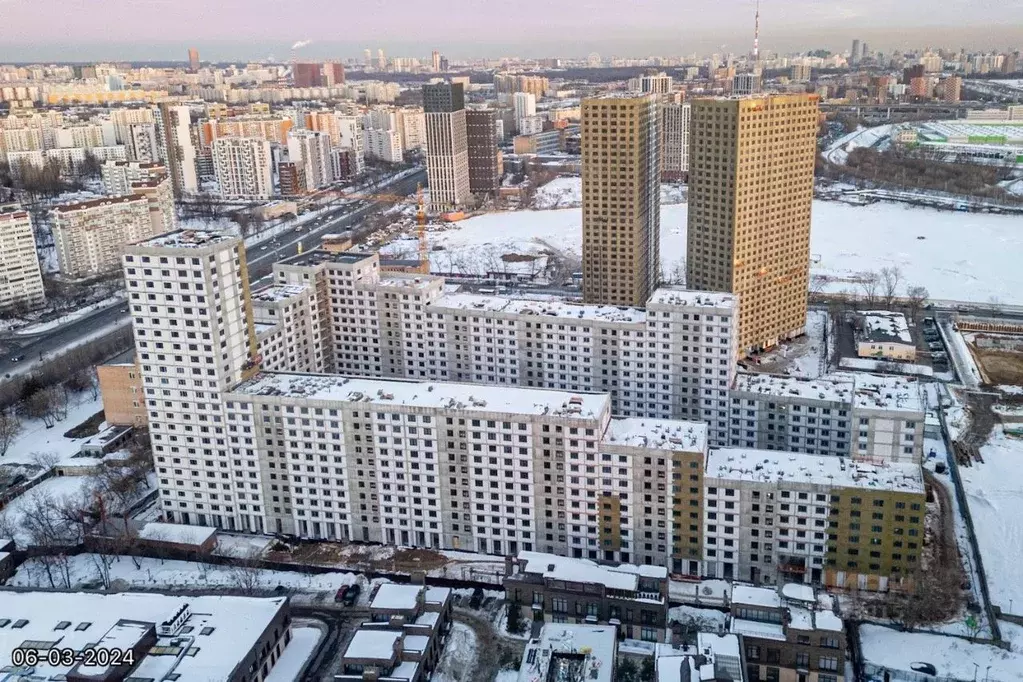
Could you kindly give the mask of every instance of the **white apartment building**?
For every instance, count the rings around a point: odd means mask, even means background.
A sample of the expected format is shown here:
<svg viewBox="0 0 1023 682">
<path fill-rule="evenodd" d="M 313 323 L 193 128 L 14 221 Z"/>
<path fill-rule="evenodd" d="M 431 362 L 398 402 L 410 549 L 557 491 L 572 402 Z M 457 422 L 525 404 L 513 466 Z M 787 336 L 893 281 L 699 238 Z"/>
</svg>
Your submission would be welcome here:
<svg viewBox="0 0 1023 682">
<path fill-rule="evenodd" d="M 308 130 L 290 130 L 287 135 L 287 144 L 289 159 L 304 166 L 307 186 L 310 190 L 322 188 L 334 182 L 335 178 L 331 149 L 330 137 L 328 133 Z"/>
<path fill-rule="evenodd" d="M 157 131 L 154 123 L 131 123 L 126 125 L 126 138 L 123 143 L 126 149 L 128 160 L 144 162 L 155 162 L 159 160 Z"/>
<path fill-rule="evenodd" d="M 110 197 L 55 207 L 53 211 L 53 233 L 60 272 L 67 278 L 83 278 L 105 274 L 117 269 L 126 244 L 149 238 L 154 236 L 149 199 L 141 194 L 117 197 Z"/>
<path fill-rule="evenodd" d="M 34 127 L 3 129 L 0 133 L 0 142 L 2 142 L 2 149 L 5 153 L 35 151 L 44 149 L 50 145 L 45 145 L 43 129 Z"/>
<path fill-rule="evenodd" d="M 536 115 L 536 97 L 534 93 L 520 92 L 516 92 L 513 96 L 512 101 L 515 120 L 520 121 L 527 117 Z"/>
<path fill-rule="evenodd" d="M 425 114 L 427 139 L 426 146 L 427 165 L 429 178 L 431 205 L 440 208 L 451 208 L 463 206 L 471 200 L 468 170 L 468 148 L 465 109 L 460 109 L 455 111 L 445 112 L 429 112 Z"/>
<path fill-rule="evenodd" d="M 198 191 L 197 151 L 192 137 L 190 108 L 185 105 L 177 105 L 172 102 L 163 102 L 153 111 L 158 133 L 158 150 L 160 159 L 168 163 L 176 198 L 185 193 L 194 193 Z"/>
<path fill-rule="evenodd" d="M 221 197 L 227 199 L 249 199 L 266 200 L 272 198 L 274 193 L 271 145 L 266 139 L 250 138 L 219 138 L 212 143 L 213 163 Z"/>
<path fill-rule="evenodd" d="M 396 130 L 368 128 L 364 131 L 365 137 L 365 156 L 393 163 L 400 163 L 403 159 L 402 145 L 400 133 Z"/>
<path fill-rule="evenodd" d="M 18 177 L 26 167 L 42 168 L 47 162 L 55 162 L 67 169 L 71 169 L 82 163 L 89 157 L 94 158 L 101 162 L 110 160 L 121 161 L 126 160 L 126 149 L 122 144 L 108 147 L 76 148 L 53 148 L 41 150 L 7 153 L 7 160 L 13 176 Z"/>
<path fill-rule="evenodd" d="M 425 115 L 422 107 L 404 107 L 402 111 L 401 119 L 402 129 L 401 128 L 403 149 L 405 151 L 420 149 L 426 146 L 426 130 Z"/>
<path fill-rule="evenodd" d="M 339 137 L 338 148 L 344 150 L 352 150 L 355 167 L 351 169 L 353 175 L 361 175 L 365 170 L 364 159 L 365 153 L 363 131 L 361 123 L 361 118 L 353 115 L 344 115 L 336 114 L 337 120 Z M 335 175 L 340 176 L 340 170 Z"/>
<path fill-rule="evenodd" d="M 198 231 L 180 231 L 125 247 L 123 265 L 149 419 L 150 433 L 159 480 L 162 509 L 168 521 L 256 531 L 264 530 L 260 483 L 255 464 L 228 446 L 224 393 L 254 372 L 258 350 L 242 240 Z"/>
<path fill-rule="evenodd" d="M 54 146 L 58 148 L 79 148 L 90 149 L 94 147 L 109 147 L 117 144 L 114 126 L 111 122 L 107 121 L 99 124 L 92 124 L 88 123 L 61 127 L 54 129 Z"/>
<path fill-rule="evenodd" d="M 123 196 L 131 193 L 132 183 L 159 179 L 168 175 L 166 165 L 156 162 L 117 161 L 107 161 L 102 165 L 101 172 L 104 193 L 111 196 Z"/>
<path fill-rule="evenodd" d="M 545 117 L 541 115 L 531 115 L 516 119 L 520 135 L 531 135 L 543 132 Z"/>
<path fill-rule="evenodd" d="M 173 231 L 176 226 L 176 216 L 174 207 L 173 188 L 169 177 L 165 175 L 150 179 L 136 181 L 131 183 L 130 191 L 133 196 L 141 196 L 146 198 L 149 204 L 149 214 L 152 225 L 150 235 L 154 236 Z"/>
<path fill-rule="evenodd" d="M 726 445 L 730 386 L 735 376 L 736 334 L 735 297 L 729 294 L 657 289 L 644 309 L 572 304 L 457 293 L 445 294 L 443 277 L 381 273 L 377 254 L 315 250 L 275 263 L 276 280 L 282 284 L 313 284 L 329 294 L 329 324 L 323 335 L 333 338 L 333 371 L 348 374 L 525 386 L 565 390 L 607 392 L 617 415 L 706 420 L 711 426 L 711 443 Z"/>
<path fill-rule="evenodd" d="M 45 294 L 30 214 L 21 210 L 16 206 L 0 206 L 0 309 L 6 309 L 16 305 L 30 307 L 42 305 L 45 301 Z"/>
<path fill-rule="evenodd" d="M 327 371 L 330 354 L 324 348 L 324 341 L 320 333 L 321 317 L 324 313 L 316 292 L 311 285 L 271 285 L 252 293 L 255 329 L 261 366 L 266 369 L 278 371 L 323 373 Z"/>
<path fill-rule="evenodd" d="M 662 124 L 661 128 L 662 138 L 662 178 L 672 180 L 684 180 L 688 175 L 688 156 L 691 104 L 662 103 L 661 110 Z"/>
</svg>

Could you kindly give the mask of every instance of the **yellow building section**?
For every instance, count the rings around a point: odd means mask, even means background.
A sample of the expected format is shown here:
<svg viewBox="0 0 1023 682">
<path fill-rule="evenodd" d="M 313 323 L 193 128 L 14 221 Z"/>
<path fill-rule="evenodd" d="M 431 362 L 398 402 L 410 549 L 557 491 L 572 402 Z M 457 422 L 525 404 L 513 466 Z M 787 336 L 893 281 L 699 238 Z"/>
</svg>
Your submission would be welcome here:
<svg viewBox="0 0 1023 682">
<path fill-rule="evenodd" d="M 702 559 L 703 465 L 704 455 L 700 453 L 674 452 L 672 472 L 672 525 L 673 571 L 685 574 L 699 575 L 699 563 Z M 697 562 L 694 566 L 691 562 Z"/>
<path fill-rule="evenodd" d="M 245 320 L 249 343 L 249 358 L 243 366 L 242 375 L 243 380 L 247 380 L 259 372 L 262 359 L 258 350 L 258 341 L 255 329 L 253 309 L 251 299 L 251 293 L 244 242 L 236 247 L 239 258 L 239 263 L 243 294 Z"/>
<path fill-rule="evenodd" d="M 600 511 L 599 537 L 601 548 L 608 551 L 619 551 L 621 547 L 621 505 L 620 500 L 617 496 L 607 495 L 601 495 L 598 499 L 598 507 Z"/>
<path fill-rule="evenodd" d="M 829 521 L 827 555 L 824 580 L 826 586 L 843 589 L 877 591 L 906 589 L 912 584 L 911 578 L 919 568 L 924 547 L 926 498 L 923 492 L 869 490 L 854 488 L 835 488 L 831 494 L 831 511 Z"/>
</svg>

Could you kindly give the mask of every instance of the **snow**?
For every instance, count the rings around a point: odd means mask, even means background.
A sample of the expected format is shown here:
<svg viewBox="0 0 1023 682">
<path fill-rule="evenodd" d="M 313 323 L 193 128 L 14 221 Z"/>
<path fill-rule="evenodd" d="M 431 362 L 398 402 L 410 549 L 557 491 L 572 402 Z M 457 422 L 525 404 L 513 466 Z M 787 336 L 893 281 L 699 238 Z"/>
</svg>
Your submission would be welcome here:
<svg viewBox="0 0 1023 682">
<path fill-rule="evenodd" d="M 939 320 L 938 325 L 939 331 L 944 341 L 945 347 L 949 349 L 951 359 L 959 379 L 965 386 L 978 387 L 982 382 L 982 377 L 973 356 L 962 335 L 953 325 L 950 320 Z"/>
<path fill-rule="evenodd" d="M 1020 551 L 1023 546 L 1023 450 L 1023 441 L 1005 435 L 1002 426 L 996 426 L 989 442 L 980 448 L 983 463 L 974 462 L 970 467 L 960 467 L 959 471 L 966 494 L 987 579 L 992 604 L 1010 613 L 1010 600 L 1017 612 L 1023 603 L 1023 565 L 1020 561 Z"/>
<path fill-rule="evenodd" d="M 394 630 L 376 630 L 363 628 L 356 631 L 351 640 L 344 654 L 344 658 L 372 659 L 377 660 L 391 660 L 394 656 L 394 646 L 402 637 L 402 632 Z"/>
<path fill-rule="evenodd" d="M 706 479 L 711 480 L 745 481 L 767 483 L 790 481 L 863 489 L 924 493 L 924 488 L 919 466 L 899 463 L 873 464 L 862 462 L 845 462 L 843 458 L 739 448 L 721 448 L 711 450 L 706 459 Z"/>
<path fill-rule="evenodd" d="M 88 315 L 98 310 L 124 303 L 124 293 L 105 298 L 93 304 L 87 305 L 49 321 L 34 324 L 20 328 L 16 331 L 16 335 L 33 335 L 52 330 Z"/>
<path fill-rule="evenodd" d="M 861 147 L 873 147 L 891 135 L 893 125 L 887 124 L 871 128 L 865 128 L 861 127 L 833 142 L 823 155 L 829 162 L 841 165 L 845 163 L 849 152 Z"/>
<path fill-rule="evenodd" d="M 218 530 L 217 539 L 217 547 L 214 554 L 244 558 L 254 558 L 263 555 L 275 539 L 271 536 L 229 534 Z"/>
<path fill-rule="evenodd" d="M 322 637 L 321 629 L 311 626 L 307 627 L 295 625 L 292 629 L 292 639 L 276 662 L 268 675 L 264 678 L 264 682 L 297 682 L 302 669 L 308 659 L 310 659 L 318 646 Z"/>
<path fill-rule="evenodd" d="M 582 181 L 580 177 L 559 177 L 537 189 L 533 198 L 533 207 L 539 210 L 559 209 L 580 207 L 582 202 Z M 661 184 L 660 193 L 660 200 L 662 205 L 676 204 L 686 202 L 686 187 L 682 185 L 668 184 Z"/>
<path fill-rule="evenodd" d="M 554 554 L 528 551 L 523 551 L 518 554 L 519 572 L 540 575 L 547 579 L 565 580 L 582 583 L 590 583 L 603 585 L 609 589 L 635 592 L 638 588 L 638 576 L 658 578 L 667 578 L 667 571 L 662 567 L 642 567 L 626 564 L 615 566 L 603 566 L 587 559 L 562 557 Z"/>
<path fill-rule="evenodd" d="M 683 581 L 673 580 L 669 581 L 669 596 L 672 603 L 679 602 L 695 605 L 706 604 L 706 605 L 725 606 L 731 594 L 732 586 L 728 581 L 713 579 L 700 581 Z"/>
<path fill-rule="evenodd" d="M 96 480 L 91 476 L 56 476 L 45 480 L 23 494 L 11 500 L 0 513 L 0 518 L 9 528 L 18 547 L 23 548 L 33 543 L 33 537 L 24 527 L 26 515 L 46 506 L 54 514 L 47 525 L 56 528 L 63 527 L 57 508 L 65 504 L 80 509 L 88 506 L 92 503 L 91 493 Z M 77 530 L 69 528 L 66 540 L 69 545 L 77 544 L 81 539 L 77 536 Z"/>
<path fill-rule="evenodd" d="M 706 450 L 707 444 L 707 423 L 641 418 L 612 418 L 609 423 L 604 442 L 621 444 L 633 447 L 658 448 L 699 452 Z"/>
<path fill-rule="evenodd" d="M 786 583 L 782 588 L 782 594 L 785 598 L 799 601 L 812 603 L 816 601 L 814 590 L 810 585 L 799 583 Z"/>
<path fill-rule="evenodd" d="M 617 641 L 616 632 L 614 626 L 593 626 L 556 623 L 548 623 L 543 626 L 539 638 L 530 640 L 523 656 L 518 678 L 520 682 L 533 682 L 541 680 L 569 679 L 568 670 L 550 671 L 550 666 L 560 659 L 552 653 L 580 653 L 585 649 L 589 649 L 577 678 L 598 682 L 611 682 L 614 674 L 613 665 Z"/>
<path fill-rule="evenodd" d="M 730 624 L 730 632 L 734 634 L 739 634 L 746 636 L 781 641 L 785 641 L 784 627 L 780 624 L 770 623 L 734 618 Z"/>
<path fill-rule="evenodd" d="M 770 608 L 781 608 L 781 600 L 776 590 L 772 588 L 756 587 L 741 585 L 733 586 L 731 604 L 742 604 Z"/>
<path fill-rule="evenodd" d="M 464 623 L 454 622 L 449 633 L 434 676 L 434 682 L 461 682 L 469 678 L 478 661 L 478 644 L 475 632 Z"/>
<path fill-rule="evenodd" d="M 996 298 L 1003 303 L 1023 304 L 1023 269 L 1017 267 L 1017 254 L 1023 252 L 1023 236 L 1017 216 L 942 211 L 884 202 L 863 206 L 814 200 L 811 239 L 811 274 L 826 277 L 825 292 L 857 294 L 864 273 L 898 265 L 907 284 L 926 287 L 932 299 L 982 302 Z M 541 272 L 548 252 L 552 250 L 579 258 L 581 251 L 581 211 L 577 209 L 537 211 L 494 212 L 427 232 L 431 248 L 444 247 L 431 252 L 431 269 L 436 272 Z M 687 204 L 661 207 L 661 239 L 662 267 L 667 270 L 686 253 Z M 382 252 L 414 252 L 414 239 L 390 243 Z M 500 256 L 511 253 L 538 256 L 539 262 L 503 263 Z"/>
<path fill-rule="evenodd" d="M 189 545 L 201 545 L 217 533 L 217 529 L 212 527 L 156 522 L 152 522 L 145 525 L 139 532 L 139 537 L 146 540 Z"/>
<path fill-rule="evenodd" d="M 423 587 L 416 585 L 383 584 L 379 587 L 370 604 L 370 608 L 388 610 L 413 610 L 417 607 L 419 594 L 423 591 Z"/>
<path fill-rule="evenodd" d="M 120 580 L 129 586 L 155 587 L 238 587 L 241 580 L 239 569 L 230 566 L 206 565 L 193 562 L 147 558 L 136 558 L 142 567 L 136 569 L 134 561 L 128 557 L 117 557 L 110 568 L 110 581 Z M 286 588 L 303 592 L 336 592 L 338 588 L 355 583 L 358 576 L 352 573 L 334 572 L 314 575 L 295 572 L 260 569 L 244 569 L 254 573 L 255 579 L 249 583 L 247 576 L 244 581 L 260 589 L 273 589 L 280 585 Z M 97 569 L 98 557 L 92 554 L 81 554 L 69 558 L 72 589 L 100 583 L 100 576 Z M 9 585 L 28 587 L 49 587 L 48 583 L 33 561 L 29 560 L 18 567 L 14 576 L 8 581 Z"/>
<path fill-rule="evenodd" d="M 668 615 L 669 623 L 677 622 L 691 627 L 701 632 L 723 632 L 727 631 L 728 614 L 717 610 L 683 605 L 670 608 Z"/>
<path fill-rule="evenodd" d="M 867 673 L 873 678 L 880 679 L 884 676 L 881 668 L 913 674 L 913 664 L 922 662 L 934 665 L 937 673 L 935 679 L 951 679 L 967 682 L 971 680 L 987 679 L 1005 682 L 1012 680 L 1023 680 L 1023 655 L 980 643 L 971 643 L 951 636 L 914 632 L 901 632 L 875 625 L 863 624 L 860 628 L 860 638 L 862 654 L 867 666 Z M 913 678 L 906 676 L 901 679 L 921 679 L 919 675 Z"/>
<path fill-rule="evenodd" d="M 592 418 L 603 414 L 610 402 L 607 394 L 590 394 L 516 387 L 504 387 L 447 382 L 443 383 L 355 378 L 309 374 L 263 373 L 234 388 L 226 399 L 256 399 L 260 396 L 289 396 L 302 397 L 308 400 L 327 400 L 365 403 L 367 410 L 371 404 L 385 407 L 407 405 L 446 410 L 459 409 L 491 413 L 496 412 L 582 418 Z"/>
<path fill-rule="evenodd" d="M 3 464 L 33 464 L 36 453 L 44 453 L 60 461 L 64 461 L 78 454 L 82 444 L 89 438 L 65 438 L 62 434 L 103 409 L 102 401 L 99 397 L 92 399 L 90 394 L 84 393 L 70 398 L 73 404 L 68 407 L 67 417 L 56 422 L 54 426 L 48 429 L 42 420 L 26 419 L 22 421 L 23 430 L 4 456 L 0 460 Z"/>
<path fill-rule="evenodd" d="M 842 358 L 839 362 L 839 368 L 844 369 L 866 371 L 870 372 L 877 371 L 889 372 L 908 375 L 929 377 L 934 375 L 933 369 L 928 366 L 889 361 L 877 360 L 865 358 Z"/>
</svg>

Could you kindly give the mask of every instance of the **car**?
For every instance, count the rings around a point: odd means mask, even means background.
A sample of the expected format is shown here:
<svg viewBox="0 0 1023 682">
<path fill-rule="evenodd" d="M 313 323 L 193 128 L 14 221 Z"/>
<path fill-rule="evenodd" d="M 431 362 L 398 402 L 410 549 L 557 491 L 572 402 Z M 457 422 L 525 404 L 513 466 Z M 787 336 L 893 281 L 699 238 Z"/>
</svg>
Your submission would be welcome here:
<svg viewBox="0 0 1023 682">
<path fill-rule="evenodd" d="M 346 588 L 342 597 L 342 603 L 346 606 L 353 606 L 361 593 L 361 587 L 357 584 L 352 584 Z"/>
<path fill-rule="evenodd" d="M 129 312 L 129 308 L 128 307 L 124 307 L 119 311 L 122 313 L 127 313 Z"/>
<path fill-rule="evenodd" d="M 24 355 L 15 355 L 10 358 L 10 361 L 14 363 L 20 362 L 24 359 Z"/>
<path fill-rule="evenodd" d="M 261 251 L 264 251 L 268 249 L 270 247 L 267 245 L 262 245 L 260 248 Z"/>
</svg>

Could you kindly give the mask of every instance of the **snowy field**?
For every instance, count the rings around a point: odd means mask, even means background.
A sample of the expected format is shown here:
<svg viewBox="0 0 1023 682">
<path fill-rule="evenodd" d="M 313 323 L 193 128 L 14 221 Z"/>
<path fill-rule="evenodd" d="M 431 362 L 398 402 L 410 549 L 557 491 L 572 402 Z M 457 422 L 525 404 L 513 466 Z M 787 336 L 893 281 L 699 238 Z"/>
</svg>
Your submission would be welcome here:
<svg viewBox="0 0 1023 682">
<path fill-rule="evenodd" d="M 902 270 L 905 285 L 925 286 L 933 299 L 1023 304 L 1023 268 L 1018 267 L 1019 254 L 1023 253 L 1023 224 L 1018 217 L 975 213 L 949 212 L 888 203 L 857 207 L 836 202 L 814 201 L 811 240 L 812 273 L 828 277 L 827 291 L 857 293 L 861 274 L 894 265 Z M 575 209 L 495 212 L 429 232 L 430 248 L 443 247 L 431 253 L 431 268 L 437 272 L 496 270 L 506 272 L 526 272 L 542 270 L 544 252 L 553 249 L 578 256 L 581 252 L 581 210 Z M 687 204 L 661 206 L 661 240 L 662 268 L 669 271 L 685 257 Z M 415 254 L 415 240 L 406 239 L 384 247 L 387 253 Z M 539 255 L 539 263 L 503 263 L 502 254 Z"/>
<path fill-rule="evenodd" d="M 1009 613 L 1012 600 L 1012 613 L 1020 613 L 1023 609 L 1023 565 L 1020 561 L 1020 551 L 1023 546 L 1023 440 L 1008 437 L 997 426 L 991 438 L 980 450 L 984 462 L 959 469 L 966 493 L 988 582 L 992 603 Z"/>
<path fill-rule="evenodd" d="M 533 198 L 533 208 L 543 210 L 581 207 L 582 195 L 581 179 L 577 177 L 559 177 L 537 189 Z M 681 184 L 662 183 L 660 200 L 662 205 L 683 203 L 686 199 L 686 186 Z"/>
<path fill-rule="evenodd" d="M 65 460 L 78 453 L 82 444 L 87 438 L 72 439 L 63 437 L 63 433 L 76 426 L 103 409 L 102 402 L 99 398 L 93 399 L 87 391 L 79 395 L 72 395 L 66 418 L 58 421 L 51 428 L 47 428 L 42 420 L 26 419 L 22 421 L 22 430 L 17 439 L 0 459 L 0 464 L 33 464 L 40 455 L 54 456 L 59 461 Z"/>
<path fill-rule="evenodd" d="M 335 592 L 339 587 L 355 583 L 360 576 L 353 573 L 334 572 L 315 575 L 292 572 L 202 564 L 191 562 L 150 558 L 137 558 L 141 568 L 137 568 L 131 557 L 116 557 L 110 568 L 110 581 L 124 581 L 128 586 L 189 588 L 200 587 L 252 588 L 258 590 L 271 590 L 279 586 L 302 592 Z M 60 587 L 81 588 L 102 584 L 98 557 L 92 553 L 69 557 L 71 585 L 56 585 Z M 45 574 L 34 560 L 29 560 L 20 566 L 7 584 L 26 587 L 50 587 Z"/>
<path fill-rule="evenodd" d="M 971 643 L 961 639 L 935 634 L 902 632 L 874 625 L 865 624 L 860 627 L 860 638 L 869 680 L 883 680 L 882 668 L 911 673 L 915 663 L 929 663 L 935 666 L 937 674 L 933 679 L 982 680 L 1005 682 L 1012 680 L 1023 680 L 1023 655 L 987 645 Z M 893 675 L 892 680 L 907 678 Z M 924 674 L 916 679 L 925 679 Z"/>
<path fill-rule="evenodd" d="M 462 682 L 469 677 L 467 673 L 473 669 L 477 663 L 477 641 L 475 632 L 463 623 L 454 622 L 433 677 L 434 682 Z"/>
<path fill-rule="evenodd" d="M 33 542 L 32 536 L 24 527 L 26 515 L 35 514 L 42 509 L 49 509 L 53 515 L 48 525 L 58 528 L 62 525 L 58 511 L 52 507 L 67 506 L 76 509 L 87 507 L 96 481 L 92 476 L 66 476 L 49 478 L 25 493 L 13 499 L 0 513 L 0 523 L 5 527 L 4 534 L 9 533 L 17 546 L 23 548 Z M 79 539 L 72 534 L 66 537 L 70 544 L 77 544 Z"/>
</svg>

